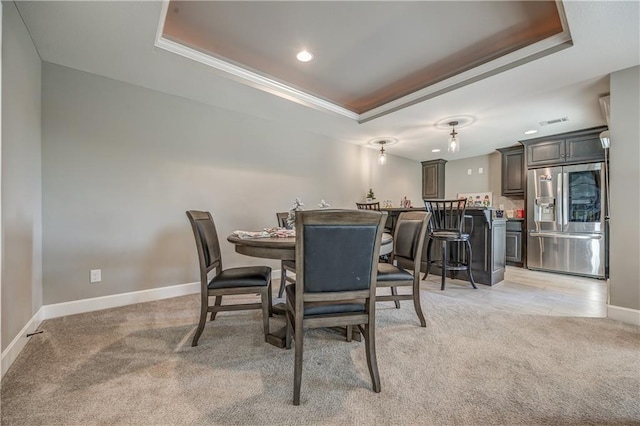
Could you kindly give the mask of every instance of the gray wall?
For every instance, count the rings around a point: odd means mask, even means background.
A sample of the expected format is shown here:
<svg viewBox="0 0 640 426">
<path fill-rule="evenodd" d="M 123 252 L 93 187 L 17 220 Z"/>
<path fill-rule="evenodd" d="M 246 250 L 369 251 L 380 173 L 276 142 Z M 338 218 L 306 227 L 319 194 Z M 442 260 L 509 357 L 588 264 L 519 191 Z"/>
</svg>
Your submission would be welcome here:
<svg viewBox="0 0 640 426">
<path fill-rule="evenodd" d="M 42 305 L 42 286 L 41 147 L 41 62 L 29 35 L 13 3 L 3 2 L 2 93 L 2 216 L 2 350 L 4 350 Z"/>
<path fill-rule="evenodd" d="M 640 209 L 640 128 L 639 122 L 640 112 L 640 67 L 636 67 L 616 72 L 611 74 L 611 114 L 610 125 L 611 137 L 610 160 L 611 167 L 610 176 L 611 180 L 610 259 L 610 305 L 640 310 L 640 230 L 638 216 Z"/>
<path fill-rule="evenodd" d="M 493 206 L 497 208 L 502 205 L 505 209 L 524 209 L 524 200 L 520 198 L 506 197 L 501 197 L 501 154 L 497 151 L 490 154 L 446 162 L 445 169 L 445 196 L 448 198 L 455 198 L 458 193 L 489 192 L 493 192 Z M 479 174 L 479 168 L 483 168 L 483 173 Z M 468 174 L 468 169 L 472 169 L 472 175 Z"/>
<path fill-rule="evenodd" d="M 385 167 L 376 166 L 376 151 L 310 133 L 292 130 L 286 125 L 226 110 L 56 65 L 43 63 L 43 245 L 44 303 L 49 304 L 197 281 L 197 259 L 191 230 L 184 212 L 188 209 L 204 209 L 213 213 L 220 234 L 225 266 L 266 263 L 278 269 L 280 263 L 237 255 L 223 237 L 238 229 L 255 230 L 276 225 L 275 211 L 287 211 L 296 197 L 300 197 L 309 210 L 323 198 L 336 208 L 353 208 L 371 186 L 380 200 L 420 194 L 420 163 L 392 156 Z M 102 283 L 89 284 L 90 269 L 102 269 Z"/>
</svg>

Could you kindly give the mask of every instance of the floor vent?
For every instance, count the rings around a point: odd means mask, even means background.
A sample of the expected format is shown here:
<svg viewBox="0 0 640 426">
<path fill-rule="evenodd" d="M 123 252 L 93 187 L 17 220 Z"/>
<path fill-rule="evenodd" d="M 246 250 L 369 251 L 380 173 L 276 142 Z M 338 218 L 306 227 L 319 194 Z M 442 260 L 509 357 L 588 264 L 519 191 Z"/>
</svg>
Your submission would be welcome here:
<svg viewBox="0 0 640 426">
<path fill-rule="evenodd" d="M 542 127 L 543 126 L 565 122 L 569 120 L 568 117 L 563 117 L 561 118 L 555 119 L 541 122 L 539 123 Z"/>
</svg>

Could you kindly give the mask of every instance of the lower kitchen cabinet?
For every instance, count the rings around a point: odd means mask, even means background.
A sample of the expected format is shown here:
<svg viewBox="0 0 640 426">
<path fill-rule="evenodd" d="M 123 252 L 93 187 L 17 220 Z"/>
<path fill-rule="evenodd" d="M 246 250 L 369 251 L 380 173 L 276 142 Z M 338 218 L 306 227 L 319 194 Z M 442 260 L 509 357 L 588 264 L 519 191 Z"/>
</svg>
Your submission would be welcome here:
<svg viewBox="0 0 640 426">
<path fill-rule="evenodd" d="M 506 244 L 505 248 L 506 254 L 506 261 L 507 265 L 523 267 L 524 265 L 524 248 L 525 246 L 523 242 L 524 230 L 523 228 L 524 224 L 524 220 L 512 219 L 508 219 L 506 226 Z"/>
</svg>

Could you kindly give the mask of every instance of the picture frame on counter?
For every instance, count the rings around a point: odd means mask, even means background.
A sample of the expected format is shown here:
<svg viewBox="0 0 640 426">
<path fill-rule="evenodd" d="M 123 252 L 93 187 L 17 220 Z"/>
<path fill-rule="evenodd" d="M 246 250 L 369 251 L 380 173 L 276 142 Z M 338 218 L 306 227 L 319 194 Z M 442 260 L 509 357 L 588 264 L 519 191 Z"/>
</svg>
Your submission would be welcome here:
<svg viewBox="0 0 640 426">
<path fill-rule="evenodd" d="M 476 193 L 458 193 L 457 196 L 458 199 L 463 198 L 467 199 L 467 207 L 493 207 L 493 192 L 478 192 Z"/>
</svg>

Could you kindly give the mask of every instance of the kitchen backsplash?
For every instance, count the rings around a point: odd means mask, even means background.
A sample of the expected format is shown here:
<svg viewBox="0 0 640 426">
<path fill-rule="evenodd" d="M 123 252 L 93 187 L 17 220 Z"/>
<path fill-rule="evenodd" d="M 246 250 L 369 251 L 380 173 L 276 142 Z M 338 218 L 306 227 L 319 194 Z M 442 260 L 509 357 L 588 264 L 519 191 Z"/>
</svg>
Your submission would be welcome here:
<svg viewBox="0 0 640 426">
<path fill-rule="evenodd" d="M 506 197 L 502 196 L 498 194 L 494 194 L 493 199 L 493 206 L 499 209 L 500 205 L 504 205 L 504 210 L 514 210 L 525 209 L 524 199 L 518 199 Z"/>
</svg>

